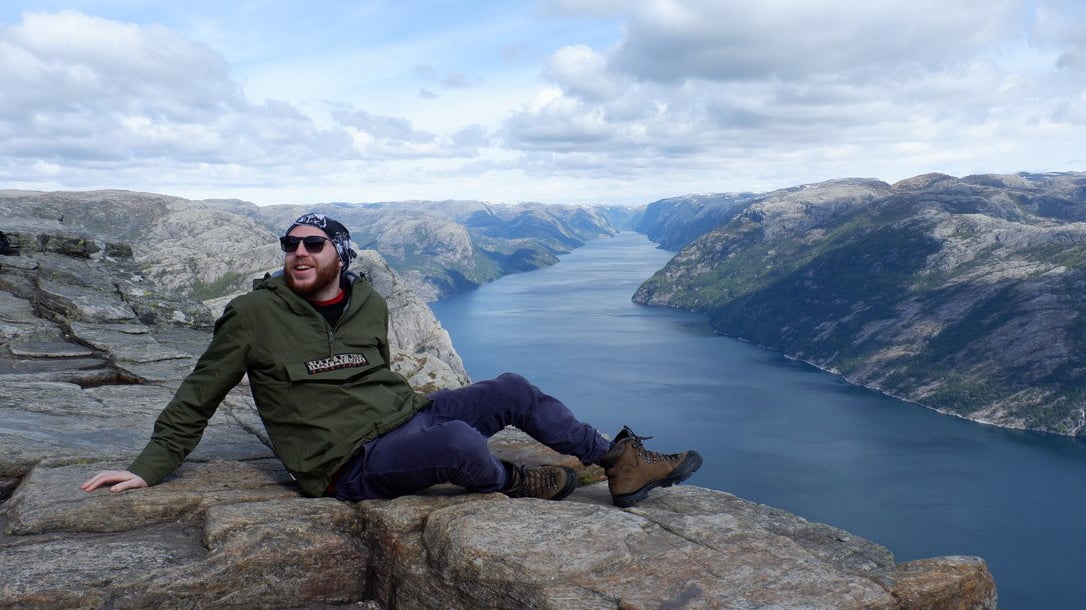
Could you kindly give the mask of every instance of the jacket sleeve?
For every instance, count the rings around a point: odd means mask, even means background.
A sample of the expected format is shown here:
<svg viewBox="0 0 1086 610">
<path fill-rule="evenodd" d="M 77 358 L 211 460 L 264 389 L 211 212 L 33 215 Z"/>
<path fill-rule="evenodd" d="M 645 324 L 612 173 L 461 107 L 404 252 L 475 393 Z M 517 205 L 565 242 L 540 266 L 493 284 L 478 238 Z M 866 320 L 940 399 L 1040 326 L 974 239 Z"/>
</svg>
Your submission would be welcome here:
<svg viewBox="0 0 1086 610">
<path fill-rule="evenodd" d="M 240 381 L 245 372 L 250 347 L 249 336 L 241 317 L 233 305 L 229 305 L 216 323 L 212 341 L 191 372 L 185 379 L 156 421 L 151 439 L 142 452 L 130 466 L 128 470 L 143 478 L 150 486 L 156 484 L 176 469 L 199 442 L 210 419 L 227 393 Z"/>
</svg>

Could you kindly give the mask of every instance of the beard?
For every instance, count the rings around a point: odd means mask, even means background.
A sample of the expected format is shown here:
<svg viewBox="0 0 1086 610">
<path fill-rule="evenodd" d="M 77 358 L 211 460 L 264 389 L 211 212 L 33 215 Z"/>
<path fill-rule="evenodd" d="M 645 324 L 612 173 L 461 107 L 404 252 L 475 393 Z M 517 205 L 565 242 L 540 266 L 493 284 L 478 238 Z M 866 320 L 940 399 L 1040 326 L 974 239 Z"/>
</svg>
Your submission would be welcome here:
<svg viewBox="0 0 1086 610">
<path fill-rule="evenodd" d="M 307 284 L 300 284 L 296 282 L 293 275 L 286 265 L 284 265 L 284 276 L 287 286 L 294 292 L 300 296 L 307 297 L 318 293 L 330 285 L 339 285 L 339 269 L 336 265 L 328 266 L 316 266 L 317 274 L 313 281 Z"/>
</svg>

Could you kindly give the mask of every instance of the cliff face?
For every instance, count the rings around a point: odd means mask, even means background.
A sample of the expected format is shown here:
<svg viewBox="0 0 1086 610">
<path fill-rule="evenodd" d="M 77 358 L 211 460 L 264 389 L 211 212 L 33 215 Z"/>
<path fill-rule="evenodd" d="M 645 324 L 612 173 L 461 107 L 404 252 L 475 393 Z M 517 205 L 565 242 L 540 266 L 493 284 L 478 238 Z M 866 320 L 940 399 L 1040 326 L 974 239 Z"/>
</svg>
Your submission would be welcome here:
<svg viewBox="0 0 1086 610">
<path fill-rule="evenodd" d="M 753 341 L 845 376 L 851 381 L 954 414 L 999 425 L 1074 435 L 1086 434 L 1086 299 L 1086 174 L 1020 175 L 1008 176 L 921 176 L 892 185 L 870 180 L 835 181 L 758 195 L 731 209 L 732 217 L 690 243 L 665 267 L 639 289 L 634 301 L 706 312 L 717 331 Z"/>
<path fill-rule="evenodd" d="M 710 194 L 708 195 L 690 195 L 665 199 L 649 204 L 635 227 L 637 231 L 644 234 L 652 241 L 667 249 L 677 250 L 698 237 L 727 222 L 757 199 L 755 194 Z"/>
<path fill-rule="evenodd" d="M 687 486 L 657 490 L 635 510 L 611 507 L 605 483 L 587 484 L 566 501 L 512 500 L 498 494 L 467 494 L 445 486 L 396 500 L 353 503 L 303 498 L 273 455 L 245 387 L 232 391 L 211 421 L 202 442 L 177 473 L 153 488 L 117 494 L 80 492 L 78 484 L 99 469 L 124 468 L 143 447 L 157 414 L 208 341 L 209 310 L 145 280 L 126 245 L 49 224 L 12 219 L 0 225 L 0 598 L 2 608 L 319 608 L 362 601 L 368 608 L 661 608 L 665 607 L 946 608 L 996 608 L 996 589 L 984 561 L 973 557 L 943 557 L 897 564 L 887 550 L 843 531 L 723 493 Z M 421 391 L 464 384 L 463 377 L 426 367 L 449 347 L 434 341 L 426 306 L 407 292 L 374 252 L 366 252 L 360 264 L 392 305 L 398 366 Z M 585 469 L 577 460 L 553 454 L 511 428 L 490 441 L 498 456 L 524 463 L 565 463 L 578 468 L 586 481 L 599 480 L 598 468 Z"/>
<path fill-rule="evenodd" d="M 0 191 L 0 215 L 60 222 L 70 230 L 85 231 L 131 245 L 136 260 L 147 276 L 161 286 L 204 301 L 231 296 L 248 290 L 251 278 L 282 265 L 276 238 L 295 218 L 309 211 L 323 212 L 343 222 L 351 231 L 357 250 L 377 250 L 415 294 L 428 301 L 470 290 L 506 274 L 536 269 L 557 262 L 557 255 L 567 253 L 590 239 L 616 233 L 606 215 L 585 206 L 507 205 L 468 201 L 420 202 L 261 207 L 236 201 L 194 201 L 161 195 L 123 191 L 55 192 Z"/>
</svg>

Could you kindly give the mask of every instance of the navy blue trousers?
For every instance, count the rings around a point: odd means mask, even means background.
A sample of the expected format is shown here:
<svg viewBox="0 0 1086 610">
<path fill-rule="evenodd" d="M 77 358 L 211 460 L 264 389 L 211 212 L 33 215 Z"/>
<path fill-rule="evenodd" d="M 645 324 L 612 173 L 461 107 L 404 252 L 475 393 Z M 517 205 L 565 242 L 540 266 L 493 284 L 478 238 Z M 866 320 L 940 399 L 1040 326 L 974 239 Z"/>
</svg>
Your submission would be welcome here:
<svg viewBox="0 0 1086 610">
<path fill-rule="evenodd" d="M 585 464 L 597 463 L 611 444 L 592 427 L 578 420 L 564 404 L 543 392 L 520 375 L 506 373 L 494 379 L 475 383 L 463 388 L 439 391 L 431 395 L 432 404 L 403 425 L 369 442 L 348 463 L 334 483 L 336 497 L 345 500 L 389 498 L 410 494 L 439 483 L 451 483 L 478 492 L 499 491 L 505 483 L 506 473 L 501 463 L 489 450 L 487 439 L 508 425 L 513 425 L 555 451 L 577 457 Z"/>
</svg>

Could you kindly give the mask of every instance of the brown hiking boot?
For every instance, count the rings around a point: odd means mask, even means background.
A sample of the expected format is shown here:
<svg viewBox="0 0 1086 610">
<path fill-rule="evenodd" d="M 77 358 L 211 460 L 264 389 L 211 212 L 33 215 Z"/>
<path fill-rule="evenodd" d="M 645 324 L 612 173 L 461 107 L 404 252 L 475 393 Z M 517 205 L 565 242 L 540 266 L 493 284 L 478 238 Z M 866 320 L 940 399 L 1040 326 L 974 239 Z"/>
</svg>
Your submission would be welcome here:
<svg viewBox="0 0 1086 610">
<path fill-rule="evenodd" d="M 567 467 L 546 465 L 530 467 L 502 461 L 507 473 L 507 481 L 501 492 L 512 498 L 530 497 L 551 500 L 560 500 L 568 496 L 577 486 L 577 476 L 574 470 Z"/>
<path fill-rule="evenodd" d="M 663 454 L 646 450 L 641 441 L 650 437 L 638 437 L 626 426 L 614 439 L 611 449 L 598 462 L 605 470 L 614 506 L 623 507 L 632 507 L 645 498 L 650 490 L 657 487 L 667 487 L 685 480 L 698 470 L 703 461 L 699 453 L 691 450 L 677 454 Z"/>
</svg>

